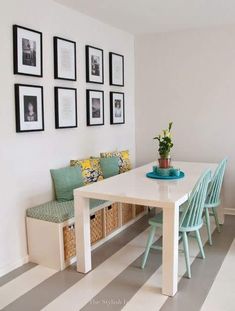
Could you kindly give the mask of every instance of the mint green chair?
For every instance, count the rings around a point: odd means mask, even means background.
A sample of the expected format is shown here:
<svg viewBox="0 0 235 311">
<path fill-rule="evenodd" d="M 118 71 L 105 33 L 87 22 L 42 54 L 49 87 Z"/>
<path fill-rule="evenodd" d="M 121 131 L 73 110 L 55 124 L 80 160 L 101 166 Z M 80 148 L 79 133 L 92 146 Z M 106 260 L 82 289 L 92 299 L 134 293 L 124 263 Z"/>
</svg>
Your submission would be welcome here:
<svg viewBox="0 0 235 311">
<path fill-rule="evenodd" d="M 220 198 L 221 189 L 226 166 L 227 164 L 227 158 L 225 158 L 225 159 L 221 161 L 216 170 L 209 185 L 208 190 L 207 198 L 206 199 L 204 213 L 205 211 L 205 217 L 208 235 L 208 240 L 210 245 L 212 245 L 212 241 L 210 223 L 210 216 L 214 217 L 217 229 L 220 233 L 220 225 L 218 220 L 217 209 L 221 203 Z"/>
<path fill-rule="evenodd" d="M 203 225 L 203 211 L 208 187 L 211 177 L 211 170 L 206 170 L 199 179 L 193 189 L 189 197 L 188 201 L 183 204 L 183 210 L 180 214 L 179 225 L 179 240 L 183 239 L 183 245 L 185 257 L 188 278 L 191 278 L 191 274 L 189 254 L 188 239 L 188 234 L 191 232 L 195 232 L 198 245 L 200 250 L 201 256 L 204 260 L 205 255 L 200 235 L 199 230 Z M 162 249 L 161 247 L 153 245 L 153 239 L 158 226 L 162 227 L 163 219 L 163 213 L 161 212 L 154 217 L 149 220 L 149 223 L 151 227 L 141 267 L 142 269 L 145 267 L 149 252 L 151 248 L 156 249 Z"/>
</svg>

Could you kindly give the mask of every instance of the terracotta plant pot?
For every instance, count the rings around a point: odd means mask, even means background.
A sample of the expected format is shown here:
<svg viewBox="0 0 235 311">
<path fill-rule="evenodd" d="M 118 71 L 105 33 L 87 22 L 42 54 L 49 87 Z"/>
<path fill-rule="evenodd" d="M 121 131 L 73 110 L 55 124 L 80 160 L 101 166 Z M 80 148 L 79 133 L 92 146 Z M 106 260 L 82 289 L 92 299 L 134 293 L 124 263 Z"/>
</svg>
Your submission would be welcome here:
<svg viewBox="0 0 235 311">
<path fill-rule="evenodd" d="M 159 158 L 158 160 L 159 164 L 159 168 L 169 168 L 171 163 L 171 158 Z"/>
</svg>

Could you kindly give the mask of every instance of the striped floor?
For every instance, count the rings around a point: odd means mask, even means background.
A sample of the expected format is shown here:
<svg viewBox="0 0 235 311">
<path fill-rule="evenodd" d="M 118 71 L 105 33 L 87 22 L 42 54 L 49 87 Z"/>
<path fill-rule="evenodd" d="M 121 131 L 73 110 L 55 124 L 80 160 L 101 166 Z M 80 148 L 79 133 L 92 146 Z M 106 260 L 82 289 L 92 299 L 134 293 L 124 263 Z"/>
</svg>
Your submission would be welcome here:
<svg viewBox="0 0 235 311">
<path fill-rule="evenodd" d="M 220 234 L 215 230 L 213 234 L 213 248 L 206 243 L 207 237 L 205 227 L 200 231 L 205 244 L 206 260 L 197 257 L 198 249 L 195 239 L 190 239 L 190 257 L 192 264 L 192 279 L 185 278 L 185 265 L 183 253 L 179 251 L 179 290 L 174 298 L 169 298 L 161 294 L 161 251 L 151 251 L 146 268 L 141 270 L 140 265 L 148 233 L 148 216 L 144 216 L 140 220 L 100 247 L 93 251 L 92 260 L 94 269 L 85 276 L 76 272 L 75 265 L 61 272 L 37 265 L 29 263 L 0 278 L 0 310 L 13 311 L 36 311 L 41 310 L 48 311 L 107 310 L 118 310 L 133 311 L 144 310 L 148 311 L 155 310 L 166 311 L 170 310 L 235 311 L 235 216 L 226 216 L 225 223 Z M 160 231 L 156 235 L 156 243 L 161 244 Z"/>
</svg>

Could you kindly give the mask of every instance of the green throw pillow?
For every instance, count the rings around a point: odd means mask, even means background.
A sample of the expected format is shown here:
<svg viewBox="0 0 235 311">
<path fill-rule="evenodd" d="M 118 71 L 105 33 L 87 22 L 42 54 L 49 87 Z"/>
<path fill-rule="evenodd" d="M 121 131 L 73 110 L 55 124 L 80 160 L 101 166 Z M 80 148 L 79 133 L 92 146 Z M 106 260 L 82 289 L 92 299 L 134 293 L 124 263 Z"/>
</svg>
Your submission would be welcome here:
<svg viewBox="0 0 235 311">
<path fill-rule="evenodd" d="M 108 158 L 102 158 L 100 159 L 100 163 L 104 178 L 108 178 L 115 175 L 119 174 L 119 157 L 110 157 Z"/>
<path fill-rule="evenodd" d="M 73 190 L 80 187 L 84 185 L 83 177 L 82 175 L 81 168 L 79 167 L 64 167 L 66 168 L 56 169 L 52 169 L 50 170 L 54 183 L 55 188 L 56 198 L 58 202 L 63 202 L 73 200 Z"/>
</svg>

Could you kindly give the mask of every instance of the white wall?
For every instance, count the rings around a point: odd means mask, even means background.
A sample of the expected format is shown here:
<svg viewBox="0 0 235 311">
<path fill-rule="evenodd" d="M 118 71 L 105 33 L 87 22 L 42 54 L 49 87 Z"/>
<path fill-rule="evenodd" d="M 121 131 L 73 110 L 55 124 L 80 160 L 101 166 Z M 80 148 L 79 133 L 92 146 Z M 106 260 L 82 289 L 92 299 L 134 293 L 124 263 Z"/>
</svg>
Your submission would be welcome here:
<svg viewBox="0 0 235 311">
<path fill-rule="evenodd" d="M 235 146 L 234 142 L 235 124 L 234 120 L 235 108 L 235 26 L 217 29 L 179 32 L 140 36 L 136 38 L 135 44 L 136 100 L 136 156 L 138 165 L 157 159 L 157 147 L 151 139 L 163 129 L 167 127 L 169 121 L 173 121 L 174 146 L 172 154 L 173 159 L 181 160 L 218 162 L 226 155 L 230 158 L 225 180 L 225 186 L 226 208 L 233 208 L 235 200 Z"/>
<path fill-rule="evenodd" d="M 98 155 L 100 151 L 126 148 L 130 149 L 133 162 L 135 158 L 134 111 L 134 43 L 133 36 L 104 24 L 60 5 L 50 0 L 33 1 L 29 0 L 9 0 L 0 2 L 0 36 L 1 40 L 0 59 L 0 195 L 1 199 L 0 216 L 0 275 L 20 264 L 27 259 L 27 252 L 25 226 L 25 209 L 53 198 L 52 184 L 49 169 L 68 165 L 70 159 L 82 158 L 92 155 Z M 12 24 L 16 24 L 44 32 L 43 33 L 44 77 L 40 78 L 13 75 L 12 44 Z M 45 132 L 31 133 L 15 133 L 15 122 L 14 83 L 21 83 L 42 85 L 44 89 Z M 53 36 L 60 36 L 77 42 L 78 81 L 74 82 L 53 80 Z M 55 130 L 54 125 L 54 86 L 65 86 L 78 87 L 78 113 L 79 127 L 75 129 Z M 104 49 L 105 67 L 105 82 L 104 86 L 85 84 L 85 44 L 96 46 Z M 86 109 L 85 92 L 86 88 L 101 89 L 105 91 L 105 126 L 97 127 L 86 127 Z M 126 104 L 126 125 L 109 125 L 109 94 L 110 90 L 125 90 Z M 108 54 L 109 50 L 125 55 L 125 88 L 110 87 L 108 77 Z"/>
</svg>

